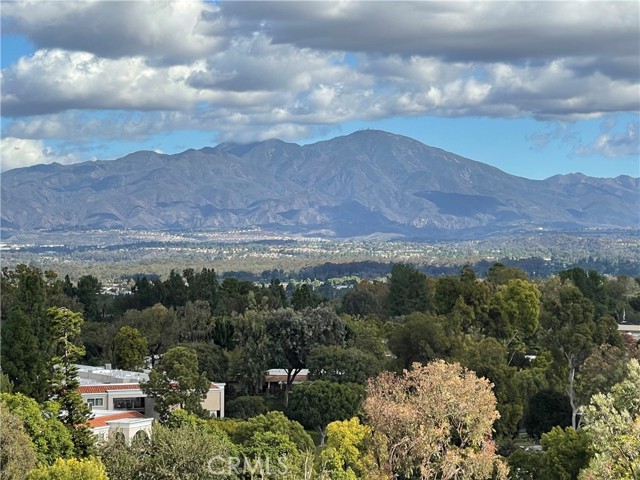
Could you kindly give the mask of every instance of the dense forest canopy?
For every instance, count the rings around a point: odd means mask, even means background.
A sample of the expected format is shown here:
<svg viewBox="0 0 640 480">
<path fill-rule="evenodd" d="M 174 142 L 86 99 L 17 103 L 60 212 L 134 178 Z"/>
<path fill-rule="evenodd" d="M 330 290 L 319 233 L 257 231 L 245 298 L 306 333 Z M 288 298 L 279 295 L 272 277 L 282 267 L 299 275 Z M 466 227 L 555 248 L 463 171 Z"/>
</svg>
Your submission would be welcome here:
<svg viewBox="0 0 640 480">
<path fill-rule="evenodd" d="M 94 472 L 83 478 L 155 478 L 164 462 L 191 463 L 196 478 L 217 478 L 203 460 L 225 451 L 246 459 L 285 458 L 288 478 L 514 478 L 605 478 L 629 478 L 638 468 L 638 404 L 627 396 L 640 391 L 638 339 L 618 332 L 620 322 L 640 324 L 640 278 L 606 276 L 576 266 L 545 279 L 533 278 L 516 266 L 494 263 L 481 272 L 467 265 L 454 274 L 430 276 L 410 264 L 394 264 L 382 279 L 376 265 L 360 265 L 377 273 L 368 279 L 357 277 L 341 284 L 293 281 L 266 273 L 257 281 L 218 274 L 212 268 L 173 270 L 166 279 L 137 276 L 126 293 L 106 294 L 99 279 L 89 274 L 74 280 L 24 265 L 2 271 L 2 422 L 18 433 L 3 444 L 2 471 L 10 478 L 48 478 L 49 470 Z M 158 401 L 161 417 L 149 444 L 118 444 L 116 440 L 94 444 L 83 425 L 88 417 L 76 390 L 74 363 L 109 364 L 122 369 L 151 369 L 150 381 L 142 387 Z M 227 383 L 227 419 L 207 419 L 198 401 L 210 381 Z M 275 391 L 266 391 L 265 376 L 268 369 L 283 369 L 287 380 Z M 252 478 L 253 472 L 226 471 L 227 478 Z M 520 445 L 541 443 L 542 452 L 525 451 Z M 309 431 L 323 447 L 316 453 Z M 299 382 L 302 369 L 308 370 L 307 381 Z M 432 411 L 429 421 L 415 412 Z M 185 457 L 180 461 L 171 457 L 178 451 Z"/>
</svg>

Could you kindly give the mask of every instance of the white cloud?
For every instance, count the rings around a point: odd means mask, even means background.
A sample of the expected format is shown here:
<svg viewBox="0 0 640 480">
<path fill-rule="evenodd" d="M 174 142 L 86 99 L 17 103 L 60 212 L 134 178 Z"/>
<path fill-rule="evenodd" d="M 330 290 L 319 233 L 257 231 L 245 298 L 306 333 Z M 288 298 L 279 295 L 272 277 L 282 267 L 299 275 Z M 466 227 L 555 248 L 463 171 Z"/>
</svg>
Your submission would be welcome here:
<svg viewBox="0 0 640 480">
<path fill-rule="evenodd" d="M 10 169 L 30 166 L 38 164 L 46 164 L 56 162 L 64 164 L 79 162 L 80 158 L 72 154 L 58 154 L 53 148 L 45 146 L 42 140 L 25 139 L 10 137 L 2 138 L 0 145 L 0 160 L 1 170 L 5 171 Z"/>
<path fill-rule="evenodd" d="M 185 81 L 194 67 L 184 66 L 152 67 L 141 57 L 131 57 L 113 60 L 97 57 L 91 53 L 59 50 L 41 50 L 29 57 L 23 57 L 14 65 L 2 71 L 2 108 L 5 115 L 24 115 L 43 114 L 75 109 L 179 110 L 189 107 L 198 101 L 208 100 L 206 92 L 198 92 L 187 85 Z"/>
<path fill-rule="evenodd" d="M 621 132 L 614 132 L 614 124 L 607 124 L 603 125 L 605 131 L 600 135 L 589 145 L 576 147 L 574 153 L 581 156 L 586 156 L 599 155 L 611 158 L 622 157 L 631 157 L 640 158 L 640 139 L 639 130 L 640 124 L 637 122 L 631 122 L 626 125 L 626 129 Z"/>
<path fill-rule="evenodd" d="M 72 51 L 85 51 L 101 57 L 114 58 L 133 56 L 145 56 L 157 62 L 173 64 L 188 63 L 226 47 L 226 28 L 217 7 L 207 2 L 173 0 L 97 1 L 42 1 L 7 2 L 3 4 L 3 27 L 5 31 L 28 36 L 41 49 L 62 49 Z"/>
<path fill-rule="evenodd" d="M 185 130 L 210 131 L 220 139 L 253 140 L 277 136 L 292 140 L 345 121 L 416 115 L 522 117 L 567 121 L 640 110 L 640 35 L 634 2 L 238 2 L 151 1 L 9 2 L 3 5 L 3 29 L 27 36 L 42 49 L 2 70 L 2 114 L 14 118 L 3 126 L 3 135 L 32 140 L 49 139 L 78 142 L 144 139 L 158 133 Z M 603 142 L 613 145 L 615 138 Z"/>
</svg>

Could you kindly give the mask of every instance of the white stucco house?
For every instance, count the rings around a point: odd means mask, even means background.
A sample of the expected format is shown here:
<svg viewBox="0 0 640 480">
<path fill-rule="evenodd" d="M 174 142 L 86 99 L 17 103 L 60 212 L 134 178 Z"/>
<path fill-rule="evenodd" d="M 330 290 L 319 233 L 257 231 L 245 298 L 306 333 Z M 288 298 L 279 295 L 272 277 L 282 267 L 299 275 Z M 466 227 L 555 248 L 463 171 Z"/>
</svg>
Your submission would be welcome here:
<svg viewBox="0 0 640 480">
<path fill-rule="evenodd" d="M 148 380 L 148 374 L 143 372 L 135 372 L 111 369 L 109 365 L 98 367 L 82 365 L 77 365 L 80 385 L 78 390 L 84 400 L 92 409 L 93 417 L 89 423 L 92 430 L 99 438 L 107 438 L 111 434 L 121 433 L 126 441 L 130 441 L 140 430 L 150 436 L 152 423 L 159 416 L 154 408 L 155 402 L 141 390 L 139 383 Z M 225 389 L 225 383 L 212 383 L 206 397 L 202 402 L 202 407 L 212 416 L 220 418 L 224 417 Z"/>
</svg>

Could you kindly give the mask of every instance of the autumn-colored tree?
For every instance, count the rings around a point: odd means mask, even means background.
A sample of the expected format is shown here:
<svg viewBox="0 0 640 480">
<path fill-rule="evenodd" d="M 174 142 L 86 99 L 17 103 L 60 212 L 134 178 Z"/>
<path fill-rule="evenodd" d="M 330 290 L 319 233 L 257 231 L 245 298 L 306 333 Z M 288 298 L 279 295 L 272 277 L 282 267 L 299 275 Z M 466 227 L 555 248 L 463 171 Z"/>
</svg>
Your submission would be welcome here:
<svg viewBox="0 0 640 480">
<path fill-rule="evenodd" d="M 407 370 L 400 376 L 387 372 L 369 381 L 365 410 L 374 433 L 382 437 L 381 448 L 377 458 L 387 458 L 387 465 L 383 467 L 389 477 L 396 475 L 424 479 L 466 479 L 507 478 L 507 466 L 496 456 L 494 443 L 491 437 L 493 424 L 499 417 L 496 407 L 496 400 L 488 380 L 481 378 L 457 364 L 436 361 L 426 365 L 414 364 L 412 370 Z"/>
</svg>

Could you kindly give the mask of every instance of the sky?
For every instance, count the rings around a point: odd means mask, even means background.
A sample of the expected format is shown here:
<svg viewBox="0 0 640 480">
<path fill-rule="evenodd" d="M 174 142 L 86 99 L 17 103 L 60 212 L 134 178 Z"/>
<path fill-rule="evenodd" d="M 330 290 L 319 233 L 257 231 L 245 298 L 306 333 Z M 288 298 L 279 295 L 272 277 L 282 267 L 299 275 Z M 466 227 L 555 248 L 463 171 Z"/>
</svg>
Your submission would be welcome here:
<svg viewBox="0 0 640 480">
<path fill-rule="evenodd" d="M 50 1 L 1 1 L 1 170 L 53 162 L 65 163 L 114 159 L 142 149 L 171 154 L 226 142 L 244 143 L 272 138 L 305 144 L 369 128 L 390 131 L 495 166 L 511 174 L 537 179 L 575 172 L 597 177 L 640 176 L 640 1 L 505 2 L 275 1 Z"/>
</svg>

